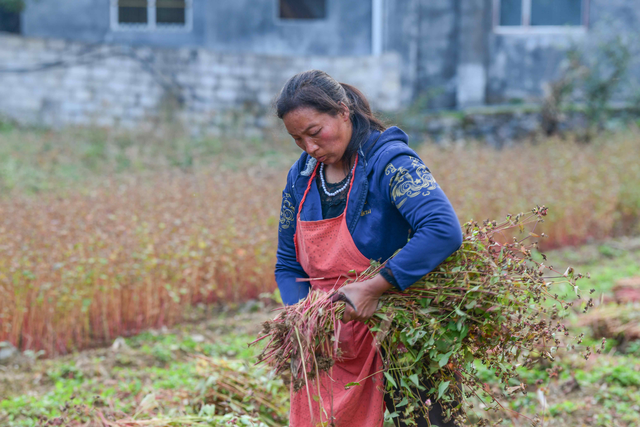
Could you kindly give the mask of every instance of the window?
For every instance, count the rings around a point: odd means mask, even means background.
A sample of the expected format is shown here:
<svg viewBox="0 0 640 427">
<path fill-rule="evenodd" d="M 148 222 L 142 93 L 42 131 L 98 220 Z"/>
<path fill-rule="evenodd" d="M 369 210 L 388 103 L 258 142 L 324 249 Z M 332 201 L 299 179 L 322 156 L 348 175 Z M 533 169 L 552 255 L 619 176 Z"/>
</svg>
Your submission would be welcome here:
<svg viewBox="0 0 640 427">
<path fill-rule="evenodd" d="M 185 0 L 156 0 L 156 25 L 186 25 L 186 4 Z"/>
<path fill-rule="evenodd" d="M 20 9 L 16 7 L 12 7 L 4 6 L 0 5 L 0 32 L 6 32 L 20 34 L 21 32 L 21 28 Z"/>
<path fill-rule="evenodd" d="M 118 24 L 133 24 L 148 25 L 148 4 L 147 0 L 120 0 L 118 3 Z"/>
<path fill-rule="evenodd" d="M 112 29 L 117 30 L 190 30 L 192 23 L 192 15 L 191 6 L 192 0 L 112 0 Z"/>
<path fill-rule="evenodd" d="M 300 19 L 309 20 L 326 19 L 326 0 L 279 0 L 279 19 L 289 20 Z"/>
<path fill-rule="evenodd" d="M 580 27 L 586 26 L 588 22 L 588 0 L 494 0 L 494 17 L 496 27 L 505 30 L 518 28 L 532 30 L 553 27 L 557 28 Z"/>
</svg>

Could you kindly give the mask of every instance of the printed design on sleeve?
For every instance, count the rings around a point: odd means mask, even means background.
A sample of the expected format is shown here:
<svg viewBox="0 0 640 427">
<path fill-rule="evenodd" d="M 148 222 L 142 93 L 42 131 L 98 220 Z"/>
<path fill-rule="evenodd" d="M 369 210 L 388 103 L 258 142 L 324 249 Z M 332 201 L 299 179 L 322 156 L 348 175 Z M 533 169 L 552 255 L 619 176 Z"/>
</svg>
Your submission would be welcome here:
<svg viewBox="0 0 640 427">
<path fill-rule="evenodd" d="M 390 181 L 390 194 L 396 207 L 399 208 L 405 203 L 408 198 L 412 198 L 422 194 L 422 196 L 428 196 L 432 190 L 436 189 L 438 185 L 426 166 L 418 159 L 412 157 L 408 157 L 411 161 L 411 171 L 401 166 L 396 168 L 393 164 L 389 163 L 385 170 L 385 176 L 393 175 Z"/>
<path fill-rule="evenodd" d="M 284 230 L 290 227 L 292 222 L 295 221 L 295 205 L 291 201 L 291 195 L 288 193 L 284 193 L 279 223 L 280 223 L 280 228 Z"/>
</svg>

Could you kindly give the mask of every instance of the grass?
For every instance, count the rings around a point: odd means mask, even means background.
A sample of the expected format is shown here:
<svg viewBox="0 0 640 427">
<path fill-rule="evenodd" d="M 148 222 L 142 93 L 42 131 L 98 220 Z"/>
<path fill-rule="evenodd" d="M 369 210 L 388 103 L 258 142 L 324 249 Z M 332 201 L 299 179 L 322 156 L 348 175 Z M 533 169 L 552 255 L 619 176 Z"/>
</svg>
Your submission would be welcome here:
<svg viewBox="0 0 640 427">
<path fill-rule="evenodd" d="M 206 138 L 190 138 L 177 128 L 167 125 L 148 132 L 126 131 L 112 131 L 96 128 L 68 128 L 62 131 L 34 128 L 19 128 L 0 120 L 0 195 L 27 194 L 59 193 L 69 189 L 84 189 L 100 183 L 105 176 L 116 177 L 135 175 L 147 176 L 159 171 L 174 169 L 191 172 L 218 167 L 229 170 L 242 167 L 261 168 L 287 168 L 297 155 L 292 149 L 295 144 L 272 138 L 236 140 L 212 137 Z"/>
<path fill-rule="evenodd" d="M 183 420 L 179 425 L 190 425 L 200 419 L 206 425 L 224 425 L 232 419 L 245 420 L 247 425 L 277 425 L 286 414 L 287 389 L 280 379 L 270 377 L 264 368 L 252 367 L 256 349 L 247 347 L 246 343 L 251 340 L 260 321 L 268 316 L 263 313 L 219 315 L 213 320 L 205 323 L 191 324 L 172 330 L 146 332 L 126 340 L 118 340 L 112 348 L 93 350 L 52 360 L 34 361 L 22 361 L 23 365 L 0 370 L 0 424 L 4 426 L 35 426 L 42 420 L 63 420 L 65 426 L 87 425 L 102 426 L 100 415 L 114 422 L 120 420 L 136 426 L 135 421 L 164 420 L 162 425 Z M 267 394 L 277 411 L 257 415 L 258 408 L 249 393 L 232 395 L 224 388 L 231 375 L 226 369 L 245 374 L 243 386 L 253 391 L 253 395 Z"/>
<path fill-rule="evenodd" d="M 279 135 L 261 140 L 191 139 L 167 126 L 145 134 L 89 129 L 44 130 L 16 128 L 6 124 L 0 126 L 0 341 L 9 341 L 23 350 L 44 351 L 48 357 L 93 347 L 152 328 L 174 325 L 185 320 L 205 316 L 210 304 L 232 304 L 251 299 L 276 288 L 273 276 L 280 198 L 287 170 L 300 151 Z M 424 144 L 417 149 L 452 202 L 461 220 L 495 218 L 526 209 L 537 203 L 551 207 L 543 231 L 551 237 L 541 243 L 548 248 L 638 232 L 640 213 L 640 167 L 635 159 L 640 158 L 640 134 L 631 130 L 620 135 L 608 135 L 588 146 L 559 138 L 497 151 L 475 144 L 447 149 Z"/>
<path fill-rule="evenodd" d="M 500 426 L 527 426 L 537 417 L 546 426 L 566 427 L 580 425 L 589 425 L 607 427 L 640 425 L 640 372 L 638 368 L 639 342 L 635 341 L 622 346 L 614 339 L 608 339 L 601 354 L 595 352 L 586 360 L 576 354 L 559 352 L 553 365 L 548 362 L 541 362 L 533 370 L 518 369 L 521 379 L 526 386 L 526 393 L 505 396 L 503 388 L 498 386 L 492 371 L 478 366 L 493 393 L 503 396 L 504 407 L 517 412 L 499 411 L 490 417 Z M 603 244 L 593 244 L 575 248 L 560 249 L 547 253 L 549 259 L 563 265 L 569 261 L 579 272 L 590 272 L 591 279 L 581 285 L 585 287 L 596 289 L 595 300 L 611 297 L 615 282 L 622 278 L 640 275 L 640 249 L 637 245 L 637 239 L 619 239 L 606 242 L 607 247 L 618 248 L 615 252 L 602 249 Z M 600 345 L 602 338 L 597 331 L 580 325 L 580 317 L 577 313 L 569 318 L 571 336 L 585 334 L 581 344 L 594 349 Z M 593 310 L 598 310 L 598 302 Z M 543 405 L 540 395 L 545 399 Z"/>
</svg>

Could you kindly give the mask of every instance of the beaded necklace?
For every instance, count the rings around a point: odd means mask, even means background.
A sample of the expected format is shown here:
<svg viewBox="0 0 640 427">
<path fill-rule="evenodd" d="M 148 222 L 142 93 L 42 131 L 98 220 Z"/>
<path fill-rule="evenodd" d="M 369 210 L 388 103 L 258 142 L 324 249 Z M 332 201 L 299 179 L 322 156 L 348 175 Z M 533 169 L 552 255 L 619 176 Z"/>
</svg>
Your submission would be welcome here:
<svg viewBox="0 0 640 427">
<path fill-rule="evenodd" d="M 327 196 L 332 197 L 338 194 L 346 189 L 349 184 L 354 172 L 355 168 L 355 163 L 352 169 L 349 173 L 347 177 L 348 178 L 344 185 L 339 189 L 333 192 L 329 192 L 326 187 L 324 176 L 324 163 L 321 163 L 320 168 L 320 172 L 321 184 L 324 192 Z"/>
</svg>

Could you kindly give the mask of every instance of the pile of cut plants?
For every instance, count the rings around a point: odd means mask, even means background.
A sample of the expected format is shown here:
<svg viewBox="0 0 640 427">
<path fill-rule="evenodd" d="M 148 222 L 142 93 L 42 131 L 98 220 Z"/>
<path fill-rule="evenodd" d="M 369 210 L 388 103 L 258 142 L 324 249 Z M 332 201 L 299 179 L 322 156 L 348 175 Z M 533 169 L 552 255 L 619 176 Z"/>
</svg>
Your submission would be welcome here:
<svg viewBox="0 0 640 427">
<path fill-rule="evenodd" d="M 383 360 L 383 374 L 388 392 L 395 390 L 393 407 L 387 409 L 387 419 L 399 418 L 412 425 L 418 416 L 426 415 L 436 400 L 442 405 L 448 419 L 454 419 L 461 425 L 467 425 L 478 401 L 488 410 L 501 408 L 500 397 L 485 384 L 479 368 L 491 370 L 502 385 L 502 394 L 527 393 L 516 368 L 529 368 L 542 361 L 552 363 L 561 352 L 575 352 L 588 359 L 591 349 L 579 345 L 581 337 L 572 337 L 563 320 L 570 311 L 585 311 L 593 306 L 593 300 L 583 296 L 577 282 L 584 277 L 569 267 L 562 273 L 549 264 L 544 254 L 538 254 L 538 243 L 545 233 L 535 234 L 547 213 L 547 208 L 538 206 L 527 213 L 509 215 L 502 221 L 467 222 L 463 227 L 464 238 L 461 248 L 425 277 L 404 291 L 392 290 L 382 296 L 378 310 L 368 322 Z M 336 302 L 333 293 L 312 291 L 307 298 L 294 305 L 283 307 L 275 318 L 266 322 L 256 342 L 268 342 L 257 360 L 272 367 L 276 373 L 289 375 L 294 391 L 307 388 L 310 408 L 312 399 L 324 405 L 326 419 L 316 421 L 330 426 L 335 420 L 330 402 L 321 402 L 322 396 L 314 395 L 319 375 L 330 375 L 334 364 L 341 356 L 337 338 L 345 303 Z M 377 275 L 385 263 L 372 263 L 371 267 L 354 280 L 363 281 Z M 487 418 L 480 418 L 476 425 L 489 425 Z M 419 395 L 426 393 L 431 397 L 424 402 Z M 358 387 L 361 383 L 355 382 L 344 387 Z"/>
<path fill-rule="evenodd" d="M 54 416 L 38 416 L 40 426 L 92 426 L 127 427 L 146 426 L 203 427 L 235 425 L 258 427 L 271 427 L 280 426 L 286 423 L 288 404 L 288 393 L 281 380 L 270 377 L 264 368 L 256 368 L 243 361 L 199 355 L 195 357 L 195 368 L 192 372 L 195 387 L 191 389 L 156 389 L 145 394 L 138 399 L 136 405 L 127 409 L 114 407 L 112 403 L 101 395 L 96 395 L 89 401 L 80 397 L 71 396 L 59 409 L 59 413 Z"/>
</svg>

